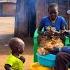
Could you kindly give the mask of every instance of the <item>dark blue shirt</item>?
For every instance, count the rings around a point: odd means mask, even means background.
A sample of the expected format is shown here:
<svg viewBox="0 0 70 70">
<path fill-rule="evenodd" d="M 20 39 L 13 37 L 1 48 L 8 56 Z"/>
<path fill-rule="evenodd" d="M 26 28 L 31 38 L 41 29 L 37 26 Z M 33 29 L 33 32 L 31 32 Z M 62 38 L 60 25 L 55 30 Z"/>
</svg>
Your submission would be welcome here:
<svg viewBox="0 0 70 70">
<path fill-rule="evenodd" d="M 61 16 L 57 16 L 57 17 L 54 23 L 52 22 L 48 16 L 44 16 L 46 17 L 43 17 L 40 23 L 40 29 L 38 30 L 40 30 L 44 27 L 46 30 L 46 27 L 51 26 L 51 27 L 55 27 L 55 28 L 57 31 L 62 30 L 63 30 L 64 26 L 66 27 L 67 24 L 66 23 L 65 19 Z"/>
<path fill-rule="evenodd" d="M 54 48 L 54 50 L 48 51 L 52 54 L 57 54 L 59 52 L 65 52 L 70 54 L 70 46 L 65 46 L 62 48 Z"/>
</svg>

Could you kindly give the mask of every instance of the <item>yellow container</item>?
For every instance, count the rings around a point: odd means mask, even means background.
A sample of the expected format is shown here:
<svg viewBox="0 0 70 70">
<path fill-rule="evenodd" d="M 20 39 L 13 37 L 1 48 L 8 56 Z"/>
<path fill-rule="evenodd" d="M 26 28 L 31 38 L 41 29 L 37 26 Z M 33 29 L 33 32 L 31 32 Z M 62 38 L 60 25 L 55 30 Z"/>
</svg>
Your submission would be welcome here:
<svg viewBox="0 0 70 70">
<path fill-rule="evenodd" d="M 35 63 L 33 63 L 30 68 L 30 70 L 55 70 L 52 68 L 45 67 L 41 65 L 37 62 Z"/>
</svg>

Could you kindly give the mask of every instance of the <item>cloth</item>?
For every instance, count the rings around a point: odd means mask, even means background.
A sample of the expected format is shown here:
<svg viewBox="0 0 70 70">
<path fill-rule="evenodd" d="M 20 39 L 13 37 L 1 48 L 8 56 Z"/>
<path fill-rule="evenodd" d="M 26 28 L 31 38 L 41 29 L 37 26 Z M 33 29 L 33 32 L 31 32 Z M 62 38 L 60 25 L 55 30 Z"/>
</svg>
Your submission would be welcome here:
<svg viewBox="0 0 70 70">
<path fill-rule="evenodd" d="M 52 54 L 57 54 L 58 52 L 62 52 L 69 53 L 70 55 L 70 46 L 65 46 L 62 48 L 55 48 L 49 52 Z"/>
<path fill-rule="evenodd" d="M 23 70 L 24 63 L 18 58 L 14 56 L 11 54 L 10 54 L 7 59 L 6 65 L 7 64 L 11 65 L 11 70 Z"/>
<path fill-rule="evenodd" d="M 65 52 L 59 52 L 56 57 L 56 60 L 55 64 L 56 62 L 55 66 L 55 70 L 68 70 L 68 66 L 70 65 L 70 54 Z"/>
<path fill-rule="evenodd" d="M 46 16 L 42 18 L 39 26 L 39 30 L 42 30 L 43 26 L 45 30 L 48 26 L 55 27 L 55 28 L 57 31 L 62 30 L 63 30 L 63 27 L 67 25 L 66 21 L 65 20 L 62 16 L 57 16 L 57 17 L 54 23 L 52 22 L 48 16 Z"/>
</svg>

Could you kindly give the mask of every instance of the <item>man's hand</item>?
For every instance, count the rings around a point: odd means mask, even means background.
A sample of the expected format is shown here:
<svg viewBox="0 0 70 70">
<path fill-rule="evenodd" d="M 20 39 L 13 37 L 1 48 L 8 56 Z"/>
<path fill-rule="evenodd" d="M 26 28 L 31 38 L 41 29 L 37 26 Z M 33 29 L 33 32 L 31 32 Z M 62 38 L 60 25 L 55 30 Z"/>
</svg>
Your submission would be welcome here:
<svg viewBox="0 0 70 70">
<path fill-rule="evenodd" d="M 46 49 L 42 48 L 40 48 L 36 51 L 41 55 L 44 55 L 49 53 Z"/>
</svg>

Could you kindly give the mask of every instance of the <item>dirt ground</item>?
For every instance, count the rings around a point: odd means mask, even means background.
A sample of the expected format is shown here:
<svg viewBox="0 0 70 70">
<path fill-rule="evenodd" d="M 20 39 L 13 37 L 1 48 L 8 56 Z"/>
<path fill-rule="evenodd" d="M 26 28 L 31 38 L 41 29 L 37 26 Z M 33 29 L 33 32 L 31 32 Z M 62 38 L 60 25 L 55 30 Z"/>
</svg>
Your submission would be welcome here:
<svg viewBox="0 0 70 70">
<path fill-rule="evenodd" d="M 32 63 L 33 62 L 33 47 L 32 47 L 32 42 L 30 38 L 26 38 L 27 41 L 25 41 L 25 44 L 26 44 L 25 49 L 23 55 L 25 57 L 26 61 L 24 66 L 24 70 L 30 70 L 30 66 Z M 10 52 L 10 49 L 7 46 L 4 45 L 7 44 L 8 41 L 6 42 L 6 40 L 5 41 L 2 41 L 0 42 L 0 70 L 4 70 L 4 64 L 5 64 L 7 57 L 9 55 Z M 28 42 L 27 42 L 28 41 Z"/>
<path fill-rule="evenodd" d="M 4 65 L 6 61 L 7 57 L 10 52 L 10 49 L 6 46 L 5 46 L 8 42 L 9 39 L 13 37 L 14 29 L 15 25 L 14 27 L 15 19 L 14 17 L 0 17 L 0 70 L 4 70 Z M 32 39 L 30 38 L 24 38 L 26 46 L 25 45 L 25 49 L 23 55 L 25 57 L 26 61 L 24 66 L 24 70 L 29 70 L 31 63 L 32 65 L 33 59 L 33 50 Z"/>
<path fill-rule="evenodd" d="M 13 37 L 14 29 L 15 25 L 14 27 L 15 19 L 14 17 L 0 17 L 0 70 L 5 70 L 4 67 L 4 65 L 6 61 L 8 54 L 9 56 L 10 50 L 6 45 L 8 43 L 9 39 Z M 25 57 L 26 61 L 24 66 L 24 70 L 30 70 L 30 66 L 33 62 L 33 43 L 32 39 L 28 37 L 29 38 L 25 38 L 23 37 L 24 40 L 26 45 L 25 48 L 23 55 Z M 70 69 L 69 68 L 69 70 L 70 70 Z"/>
</svg>

